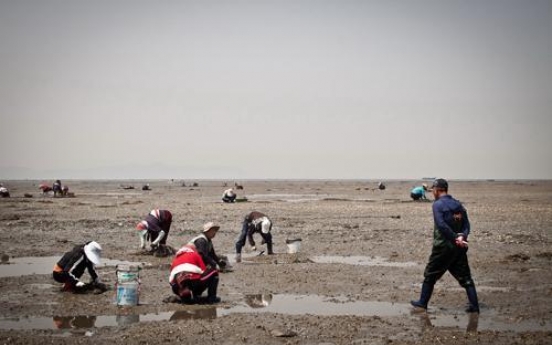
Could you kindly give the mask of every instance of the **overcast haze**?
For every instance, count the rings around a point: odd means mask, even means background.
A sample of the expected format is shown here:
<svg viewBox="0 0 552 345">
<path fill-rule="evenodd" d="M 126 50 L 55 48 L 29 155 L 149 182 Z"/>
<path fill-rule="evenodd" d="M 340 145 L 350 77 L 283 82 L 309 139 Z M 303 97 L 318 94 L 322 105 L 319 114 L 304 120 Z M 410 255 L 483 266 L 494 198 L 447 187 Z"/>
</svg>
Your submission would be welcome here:
<svg viewBox="0 0 552 345">
<path fill-rule="evenodd" d="M 435 176 L 458 179 L 487 178 L 552 178 L 552 1 L 173 1 L 0 1 L 0 179 L 11 178 L 354 178 L 393 179 Z"/>
</svg>

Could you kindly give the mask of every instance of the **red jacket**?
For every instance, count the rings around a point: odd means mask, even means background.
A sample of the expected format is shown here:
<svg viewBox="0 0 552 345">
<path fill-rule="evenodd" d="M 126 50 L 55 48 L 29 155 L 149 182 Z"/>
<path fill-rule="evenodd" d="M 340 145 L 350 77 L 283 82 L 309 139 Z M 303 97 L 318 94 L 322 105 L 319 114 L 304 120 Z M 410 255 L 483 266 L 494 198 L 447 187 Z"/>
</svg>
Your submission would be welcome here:
<svg viewBox="0 0 552 345">
<path fill-rule="evenodd" d="M 171 265 L 170 272 L 170 276 L 169 280 L 171 284 L 174 283 L 174 279 L 177 273 L 184 272 L 189 273 L 189 279 L 193 280 L 201 278 L 206 269 L 206 266 L 202 259 L 200 254 L 196 251 L 188 246 L 184 246 L 178 251 L 173 260 Z"/>
</svg>

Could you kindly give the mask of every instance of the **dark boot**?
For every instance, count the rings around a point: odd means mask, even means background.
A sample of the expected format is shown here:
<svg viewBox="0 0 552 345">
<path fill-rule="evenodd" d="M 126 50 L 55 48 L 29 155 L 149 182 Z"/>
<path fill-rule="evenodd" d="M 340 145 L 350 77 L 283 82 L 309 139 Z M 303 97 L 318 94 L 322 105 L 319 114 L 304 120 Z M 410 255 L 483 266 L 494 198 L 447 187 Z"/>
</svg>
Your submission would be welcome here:
<svg viewBox="0 0 552 345">
<path fill-rule="evenodd" d="M 427 283 L 423 283 L 420 298 L 418 301 L 411 301 L 411 305 L 415 307 L 424 308 L 422 309 L 427 309 L 427 306 L 432 294 L 434 287 L 434 286 Z"/>
<path fill-rule="evenodd" d="M 211 278 L 212 280 L 208 287 L 208 291 L 207 302 L 209 304 L 220 303 L 221 299 L 217 297 L 217 292 L 219 280 L 219 276 L 215 276 Z"/>
<path fill-rule="evenodd" d="M 271 243 L 266 243 L 267 247 L 267 254 L 270 255 L 274 254 L 273 249 L 273 244 Z"/>
<path fill-rule="evenodd" d="M 466 291 L 469 303 L 469 305 L 467 309 L 466 308 L 466 312 L 471 313 L 479 313 L 479 306 L 477 294 L 475 287 L 476 286 L 468 286 L 467 288 L 466 286 Z"/>
</svg>

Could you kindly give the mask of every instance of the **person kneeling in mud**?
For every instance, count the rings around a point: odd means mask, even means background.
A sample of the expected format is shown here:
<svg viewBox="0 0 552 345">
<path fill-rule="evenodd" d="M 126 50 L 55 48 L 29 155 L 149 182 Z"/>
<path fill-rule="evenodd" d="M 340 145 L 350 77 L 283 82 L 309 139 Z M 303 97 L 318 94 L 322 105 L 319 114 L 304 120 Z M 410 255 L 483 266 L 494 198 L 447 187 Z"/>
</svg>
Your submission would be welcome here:
<svg viewBox="0 0 552 345">
<path fill-rule="evenodd" d="M 172 216 L 171 211 L 155 209 L 148 214 L 144 220 L 137 224 L 136 228 L 139 232 L 140 242 L 140 249 L 146 249 L 146 240 L 151 240 L 149 253 L 159 256 L 167 256 L 175 252 L 168 249 L 166 243 L 172 222 Z"/>
<path fill-rule="evenodd" d="M 202 258 L 195 245 L 188 243 L 181 248 L 176 254 L 172 262 L 169 280 L 173 293 L 180 298 L 180 302 L 188 304 L 202 303 L 200 296 L 206 289 L 208 292 L 205 302 L 208 304 L 220 303 L 220 299 L 217 295 L 217 291 L 219 279 L 219 272 L 214 266 L 206 266 Z"/>
<path fill-rule="evenodd" d="M 53 279 L 57 282 L 64 284 L 62 290 L 75 293 L 82 293 L 90 290 L 97 289 L 104 293 L 107 289 L 106 285 L 101 282 L 100 278 L 94 267 L 100 263 L 102 248 L 96 241 L 91 241 L 84 244 L 75 246 L 72 250 L 64 254 L 54 267 L 53 272 Z M 87 284 L 79 280 L 84 273 L 86 268 L 92 279 L 91 283 Z"/>
<path fill-rule="evenodd" d="M 273 245 L 271 232 L 272 226 L 272 221 L 263 213 L 257 211 L 253 211 L 245 216 L 243 223 L 241 232 L 235 244 L 236 252 L 236 262 L 241 262 L 241 255 L 242 249 L 245 244 L 247 239 L 253 250 L 256 250 L 255 242 L 253 238 L 253 233 L 259 233 L 263 239 L 262 244 L 267 244 L 267 254 L 272 255 L 273 254 Z"/>
</svg>

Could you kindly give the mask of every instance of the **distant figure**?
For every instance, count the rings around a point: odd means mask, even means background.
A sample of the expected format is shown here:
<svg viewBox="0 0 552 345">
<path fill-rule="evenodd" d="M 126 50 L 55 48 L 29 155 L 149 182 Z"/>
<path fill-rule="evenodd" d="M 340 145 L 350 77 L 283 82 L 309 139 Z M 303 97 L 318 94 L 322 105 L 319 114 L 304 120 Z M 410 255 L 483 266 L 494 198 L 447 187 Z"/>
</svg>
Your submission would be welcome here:
<svg viewBox="0 0 552 345">
<path fill-rule="evenodd" d="M 426 192 L 428 188 L 426 183 L 423 183 L 422 186 L 418 186 L 413 188 L 410 195 L 412 199 L 416 201 L 421 200 L 427 200 L 425 193 Z"/>
<path fill-rule="evenodd" d="M 386 188 L 385 184 L 383 182 L 379 182 L 378 185 L 378 189 L 381 190 L 385 190 Z"/>
<path fill-rule="evenodd" d="M 273 247 L 271 231 L 272 227 L 272 221 L 263 213 L 257 211 L 253 211 L 246 215 L 242 224 L 242 230 L 235 244 L 236 252 L 236 262 L 241 262 L 241 254 L 243 246 L 245 246 L 247 239 L 255 251 L 255 243 L 252 235 L 258 231 L 263 239 L 262 244 L 266 243 L 267 247 L 267 254 L 272 255 L 273 253 Z"/>
<path fill-rule="evenodd" d="M 206 289 L 208 292 L 207 299 L 207 303 L 216 303 L 221 301 L 217 296 L 217 290 L 219 281 L 218 270 L 214 267 L 207 267 L 196 247 L 192 244 L 188 243 L 181 248 L 176 254 L 171 264 L 169 280 L 173 293 L 180 298 L 180 302 L 188 304 L 192 304 L 200 302 L 200 296 Z"/>
<path fill-rule="evenodd" d="M 69 188 L 67 185 L 63 185 L 62 187 L 62 191 L 61 195 L 65 197 L 68 196 Z"/>
<path fill-rule="evenodd" d="M 231 188 L 224 191 L 222 197 L 222 201 L 226 203 L 231 203 L 235 202 L 237 195 L 232 188 Z"/>
<path fill-rule="evenodd" d="M 150 247 L 150 252 L 155 252 L 166 253 L 166 243 L 172 222 L 172 215 L 170 211 L 166 210 L 154 209 L 146 217 L 146 218 L 137 224 L 136 228 L 139 232 L 140 242 L 140 248 L 145 249 L 147 240 L 151 241 Z"/>
<path fill-rule="evenodd" d="M 237 191 L 238 190 L 243 190 L 243 186 L 239 184 L 238 184 L 236 181 L 234 185 Z"/>
<path fill-rule="evenodd" d="M 52 187 L 51 187 L 48 185 L 44 183 L 43 183 L 39 185 L 39 189 L 42 191 L 43 195 L 45 195 L 49 193 L 51 190 L 52 192 Z"/>
<path fill-rule="evenodd" d="M 150 185 L 148 184 L 146 184 L 142 186 L 142 190 L 144 191 L 148 191 L 151 190 Z"/>
<path fill-rule="evenodd" d="M 9 190 L 0 183 L 0 197 L 5 198 L 9 198 L 10 196 Z"/>
<path fill-rule="evenodd" d="M 100 278 L 94 267 L 100 263 L 102 248 L 96 241 L 90 241 L 85 244 L 77 245 L 70 251 L 65 253 L 55 265 L 53 271 L 53 278 L 56 282 L 63 283 L 63 291 L 67 291 L 75 293 L 79 293 L 84 292 L 91 287 L 96 287 L 104 291 L 107 289 L 101 282 Z M 92 284 L 86 284 L 79 280 L 84 273 L 85 269 L 87 269 L 92 279 Z"/>
<path fill-rule="evenodd" d="M 56 180 L 53 184 L 52 188 L 55 197 L 58 196 L 62 196 L 62 185 L 60 180 Z"/>
</svg>

